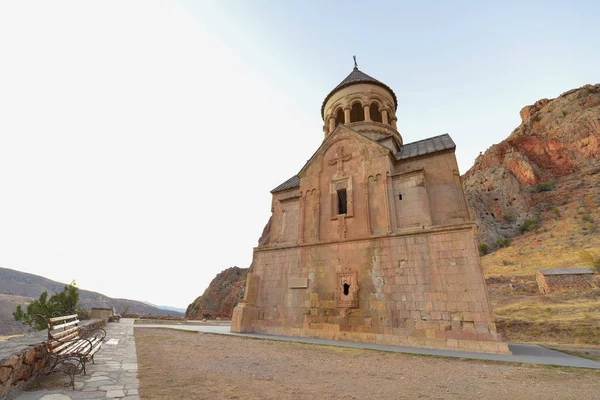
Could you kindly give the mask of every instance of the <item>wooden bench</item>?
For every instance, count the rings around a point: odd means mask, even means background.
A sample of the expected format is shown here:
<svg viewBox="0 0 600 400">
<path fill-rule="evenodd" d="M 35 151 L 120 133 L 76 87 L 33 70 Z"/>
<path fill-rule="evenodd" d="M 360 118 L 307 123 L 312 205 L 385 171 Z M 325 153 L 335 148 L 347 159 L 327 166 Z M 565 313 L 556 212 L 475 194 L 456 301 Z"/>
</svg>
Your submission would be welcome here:
<svg viewBox="0 0 600 400">
<path fill-rule="evenodd" d="M 48 318 L 43 317 L 48 327 L 48 333 L 47 348 L 50 359 L 49 368 L 46 373 L 57 372 L 62 372 L 70 376 L 70 385 L 74 390 L 74 381 L 75 375 L 82 372 L 86 376 L 86 363 L 91 360 L 94 364 L 94 356 L 101 347 L 106 336 L 106 332 L 103 328 L 89 329 L 79 326 L 80 322 L 77 314 L 74 314 L 65 316 Z"/>
</svg>

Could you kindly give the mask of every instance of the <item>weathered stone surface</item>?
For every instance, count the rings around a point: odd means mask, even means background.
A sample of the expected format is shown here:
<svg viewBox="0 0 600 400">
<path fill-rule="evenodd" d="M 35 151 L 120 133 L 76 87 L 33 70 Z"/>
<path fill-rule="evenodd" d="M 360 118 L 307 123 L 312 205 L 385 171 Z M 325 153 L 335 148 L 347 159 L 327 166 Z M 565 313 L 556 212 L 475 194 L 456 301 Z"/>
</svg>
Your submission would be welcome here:
<svg viewBox="0 0 600 400">
<path fill-rule="evenodd" d="M 6 382 L 12 374 L 13 370 L 12 368 L 6 366 L 2 366 L 1 368 L 0 366 L 0 384 L 2 384 Z"/>
<path fill-rule="evenodd" d="M 184 316 L 189 319 L 218 318 L 231 318 L 233 309 L 244 296 L 246 280 L 246 276 L 249 269 L 234 267 L 225 270 L 218 274 L 211 282 L 209 286 L 202 295 L 189 305 Z"/>
<path fill-rule="evenodd" d="M 524 220 L 529 219 L 539 211 L 532 197 L 538 184 L 553 181 L 557 178 L 581 171 L 600 157 L 600 84 L 584 86 L 564 93 L 555 99 L 542 99 L 532 105 L 523 108 L 520 113 L 522 122 L 507 139 L 496 145 L 491 146 L 486 152 L 477 158 L 473 167 L 463 175 L 462 180 L 470 211 L 478 225 L 478 240 L 493 246 L 497 239 L 511 237 L 518 233 L 517 228 Z"/>
<path fill-rule="evenodd" d="M 25 353 L 23 360 L 26 365 L 33 365 L 35 360 L 36 360 L 36 348 L 32 348 Z"/>
</svg>

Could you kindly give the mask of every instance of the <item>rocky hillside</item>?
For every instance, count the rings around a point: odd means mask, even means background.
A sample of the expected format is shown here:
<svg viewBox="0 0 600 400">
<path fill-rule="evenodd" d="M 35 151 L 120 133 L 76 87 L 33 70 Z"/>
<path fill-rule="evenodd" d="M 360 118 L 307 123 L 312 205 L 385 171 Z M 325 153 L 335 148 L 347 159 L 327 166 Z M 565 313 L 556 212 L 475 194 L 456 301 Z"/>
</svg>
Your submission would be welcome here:
<svg viewBox="0 0 600 400">
<path fill-rule="evenodd" d="M 185 314 L 185 318 L 189 319 L 218 318 L 231 318 L 233 309 L 244 296 L 246 279 L 249 269 L 245 268 L 231 267 L 218 274 L 211 282 L 209 286 L 202 295 L 195 300 L 188 307 Z"/>
<path fill-rule="evenodd" d="M 555 99 L 543 99 L 523 108 L 520 112 L 522 123 L 502 142 L 492 146 L 476 159 L 474 166 L 462 177 L 464 188 L 472 215 L 477 220 L 479 241 L 487 243 L 492 248 L 496 247 L 496 241 L 517 236 L 526 221 L 534 220 L 546 207 L 554 208 L 589 189 L 593 190 L 598 181 L 594 176 L 598 173 L 600 153 L 600 84 L 586 86 L 566 92 Z M 556 192 L 550 197 L 543 193 L 554 191 L 558 180 L 570 180 L 573 184 L 560 186 L 565 192 Z"/>
<path fill-rule="evenodd" d="M 600 85 L 587 85 L 582 88 L 571 90 L 552 100 L 543 99 L 521 110 L 522 123 L 502 142 L 491 147 L 475 161 L 475 165 L 462 178 L 471 213 L 478 225 L 478 242 L 487 245 L 490 253 L 482 257 L 483 268 L 498 327 L 510 342 L 523 342 L 600 344 L 600 289 L 591 286 L 588 290 L 558 292 L 543 296 L 539 292 L 534 277 L 538 269 L 581 267 L 593 269 L 600 267 Z M 599 275 L 595 285 L 600 284 Z"/>
<path fill-rule="evenodd" d="M 13 320 L 12 313 L 19 304 L 24 305 L 39 297 L 42 292 L 47 291 L 50 295 L 62 291 L 65 284 L 36 275 L 5 268 L 0 268 L 0 335 L 9 335 L 21 332 L 25 329 Z M 99 305 L 115 308 L 119 312 L 124 312 L 140 314 L 160 316 L 176 316 L 181 317 L 182 313 L 172 311 L 162 310 L 139 301 L 124 299 L 111 298 L 100 293 L 79 289 L 80 305 L 87 310 Z"/>
</svg>

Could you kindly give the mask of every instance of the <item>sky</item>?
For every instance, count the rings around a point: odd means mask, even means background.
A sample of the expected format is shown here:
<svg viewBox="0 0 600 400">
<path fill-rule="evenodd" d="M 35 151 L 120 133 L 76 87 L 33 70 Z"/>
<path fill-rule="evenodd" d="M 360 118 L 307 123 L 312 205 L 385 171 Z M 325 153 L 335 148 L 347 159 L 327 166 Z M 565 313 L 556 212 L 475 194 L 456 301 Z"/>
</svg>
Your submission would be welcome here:
<svg viewBox="0 0 600 400">
<path fill-rule="evenodd" d="M 449 132 L 454 140 L 461 174 L 469 169 L 478 153 L 507 137 L 520 123 L 519 110 L 541 98 L 553 98 L 570 89 L 599 82 L 600 3 L 592 1 L 418 2 L 390 1 L 160 1 L 0 1 L 0 266 L 40 275 L 62 282 L 76 281 L 79 287 L 119 297 L 184 308 L 202 293 L 217 273 L 231 266 L 249 267 L 259 236 L 270 215 L 271 189 L 297 173 L 323 140 L 320 106 L 326 94 L 352 71 L 354 54 L 362 71 L 392 87 L 398 98 L 398 128 L 406 143 Z"/>
</svg>

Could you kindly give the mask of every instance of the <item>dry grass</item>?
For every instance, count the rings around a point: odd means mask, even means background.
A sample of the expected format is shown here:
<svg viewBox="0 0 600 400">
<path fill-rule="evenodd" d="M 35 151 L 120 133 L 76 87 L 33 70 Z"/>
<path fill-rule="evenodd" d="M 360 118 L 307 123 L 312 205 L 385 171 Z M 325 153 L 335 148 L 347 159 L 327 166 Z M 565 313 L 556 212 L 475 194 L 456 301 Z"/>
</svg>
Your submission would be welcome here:
<svg viewBox="0 0 600 400">
<path fill-rule="evenodd" d="M 135 328 L 135 336 L 139 369 L 140 397 L 146 399 L 409 399 L 421 398 L 459 399 L 472 397 L 502 399 L 546 399 L 550 398 L 573 399 L 593 398 L 598 392 L 599 371 L 564 368 L 553 368 L 431 357 L 423 357 L 403 354 L 266 340 L 257 340 L 232 336 L 190 333 L 163 329 Z"/>
<path fill-rule="evenodd" d="M 600 344 L 600 290 L 556 292 L 545 296 L 538 293 L 535 277 L 537 270 L 543 269 L 576 267 L 594 269 L 600 256 L 600 234 L 594 233 L 600 220 L 600 211 L 593 196 L 570 196 L 574 200 L 557 208 L 542 212 L 538 229 L 514 238 L 510 246 L 499 250 L 482 258 L 484 273 L 488 281 L 488 287 L 498 326 L 509 341 L 518 342 L 557 343 L 583 343 Z M 551 192 L 543 196 L 552 196 Z"/>
<path fill-rule="evenodd" d="M 503 332 L 509 341 L 521 342 L 564 343 L 600 344 L 600 289 L 595 289 L 582 292 L 571 291 L 554 293 L 546 296 L 531 296 L 519 299 L 513 303 L 495 308 L 495 313 L 499 329 Z"/>
<path fill-rule="evenodd" d="M 14 337 L 19 337 L 24 335 L 22 334 L 15 334 L 17 335 L 12 335 L 0 336 L 0 341 L 7 340 Z"/>
</svg>

